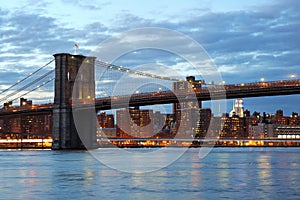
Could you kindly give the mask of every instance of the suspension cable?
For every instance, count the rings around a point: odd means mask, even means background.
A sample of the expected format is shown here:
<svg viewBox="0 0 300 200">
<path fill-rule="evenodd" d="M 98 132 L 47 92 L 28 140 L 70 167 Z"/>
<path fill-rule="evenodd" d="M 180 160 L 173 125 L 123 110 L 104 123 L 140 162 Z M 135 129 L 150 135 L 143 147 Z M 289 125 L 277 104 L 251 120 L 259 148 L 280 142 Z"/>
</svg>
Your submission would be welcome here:
<svg viewBox="0 0 300 200">
<path fill-rule="evenodd" d="M 12 101 L 14 101 L 22 97 L 23 96 L 24 96 L 36 90 L 49 83 L 55 79 L 55 77 L 52 78 L 48 80 L 49 81 L 44 82 L 40 85 L 39 85 L 23 94 L 11 100 Z"/>
<path fill-rule="evenodd" d="M 49 75 L 55 71 L 53 70 L 51 70 L 49 71 L 38 78 L 29 83 L 15 91 L 11 93 L 0 99 L 0 103 L 1 102 L 4 100 L 6 100 L 11 97 L 21 92 L 27 88 L 38 82 Z"/>
<path fill-rule="evenodd" d="M 37 73 L 42 70 L 42 69 L 46 67 L 54 61 L 56 59 L 53 59 L 47 63 L 35 71 L 29 74 L 29 75 L 22 79 L 18 81 L 6 89 L 4 89 L 4 90 L 0 92 L 0 95 L 4 93 L 14 87 L 26 80 L 33 75 Z M 3 98 L 0 100 L 1 101 Z"/>
<path fill-rule="evenodd" d="M 106 63 L 102 61 L 96 59 L 95 64 L 98 64 L 98 66 L 114 70 L 128 73 L 136 75 L 138 75 L 146 77 L 154 78 L 163 80 L 176 81 L 182 81 L 182 80 L 174 78 L 162 76 L 157 75 L 145 72 L 141 72 L 141 71 L 134 70 L 120 66 L 117 66 L 113 64 Z"/>
</svg>

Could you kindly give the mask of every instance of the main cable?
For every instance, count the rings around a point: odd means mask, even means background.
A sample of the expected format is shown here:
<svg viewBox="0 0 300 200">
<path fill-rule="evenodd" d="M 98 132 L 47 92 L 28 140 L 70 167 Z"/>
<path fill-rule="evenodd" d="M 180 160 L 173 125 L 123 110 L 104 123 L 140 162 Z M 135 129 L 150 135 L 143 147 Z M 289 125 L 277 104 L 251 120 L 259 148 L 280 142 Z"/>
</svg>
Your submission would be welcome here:
<svg viewBox="0 0 300 200">
<path fill-rule="evenodd" d="M 26 77 L 18 81 L 12 85 L 8 88 L 0 92 L 0 95 L 4 93 L 14 87 L 26 80 L 33 75 L 37 73 L 42 70 L 42 69 L 46 67 L 54 61 L 56 59 L 53 59 L 47 63 L 35 71 L 31 73 Z"/>
<path fill-rule="evenodd" d="M 49 75 L 55 71 L 53 70 L 51 70 L 49 71 L 38 78 L 29 83 L 15 91 L 11 93 L 0 99 L 0 103 L 1 102 L 4 100 L 6 100 L 11 97 L 21 92 L 27 88 L 38 82 Z"/>
<path fill-rule="evenodd" d="M 120 66 L 117 66 L 113 64 L 109 64 L 99 60 L 97 60 L 96 59 L 95 64 L 98 64 L 98 66 L 119 71 L 136 75 L 138 75 L 146 77 L 154 78 L 163 80 L 176 81 L 182 81 L 182 80 L 174 78 L 162 76 L 157 75 L 145 72 L 141 72 L 136 70 L 134 70 Z"/>
<path fill-rule="evenodd" d="M 24 96 L 36 90 L 49 83 L 55 79 L 55 77 L 52 78 L 47 81 L 42 83 L 41 85 L 37 86 L 34 88 L 19 96 L 11 100 L 12 101 L 14 101 L 22 97 L 23 96 Z"/>
</svg>

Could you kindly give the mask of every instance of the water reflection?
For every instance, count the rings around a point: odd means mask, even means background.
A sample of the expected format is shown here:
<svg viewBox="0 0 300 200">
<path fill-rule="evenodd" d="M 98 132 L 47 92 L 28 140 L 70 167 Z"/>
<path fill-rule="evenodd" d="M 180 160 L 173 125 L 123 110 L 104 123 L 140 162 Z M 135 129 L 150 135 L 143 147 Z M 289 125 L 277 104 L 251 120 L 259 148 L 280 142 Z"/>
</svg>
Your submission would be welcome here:
<svg viewBox="0 0 300 200">
<path fill-rule="evenodd" d="M 192 163 L 191 167 L 192 169 L 191 173 L 190 174 L 192 186 L 198 188 L 196 187 L 201 187 L 202 185 L 201 179 L 202 180 L 201 174 L 201 170 L 200 170 L 202 165 L 198 163 Z"/>
<path fill-rule="evenodd" d="M 269 154 L 261 154 L 263 155 L 258 155 L 258 164 L 259 172 L 258 170 L 259 176 L 259 181 L 260 185 L 272 185 L 273 183 L 272 179 L 271 178 L 271 163 L 270 165 L 271 159 Z"/>
<path fill-rule="evenodd" d="M 218 179 L 215 181 L 218 181 L 220 185 L 221 185 L 226 188 L 229 187 L 229 180 L 230 176 L 229 171 L 229 163 L 227 162 L 230 162 L 230 154 L 226 153 L 227 154 L 219 154 L 218 162 L 220 162 L 217 165 L 217 171 Z"/>
<path fill-rule="evenodd" d="M 0 164 L 1 198 L 10 199 L 123 199 L 238 199 L 299 199 L 300 178 L 300 149 L 291 151 L 287 149 L 265 150 L 232 148 L 227 149 L 214 149 L 205 159 L 199 159 L 197 149 L 191 149 L 178 160 L 171 165 L 154 172 L 139 174 L 131 174 L 111 169 L 101 164 L 86 152 L 58 152 L 46 151 L 36 152 L 28 151 L 12 152 L 0 151 Z M 159 158 L 168 157 L 164 155 Z"/>
</svg>

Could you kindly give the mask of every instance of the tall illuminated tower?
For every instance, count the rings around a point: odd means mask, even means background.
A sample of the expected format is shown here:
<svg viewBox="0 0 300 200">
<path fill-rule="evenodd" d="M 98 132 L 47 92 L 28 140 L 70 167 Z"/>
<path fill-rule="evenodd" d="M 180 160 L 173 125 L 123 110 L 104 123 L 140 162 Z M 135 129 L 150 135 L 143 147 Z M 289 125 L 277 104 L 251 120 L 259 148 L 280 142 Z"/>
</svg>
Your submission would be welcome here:
<svg viewBox="0 0 300 200">
<path fill-rule="evenodd" d="M 231 117 L 234 115 L 236 115 L 240 117 L 244 117 L 244 103 L 243 99 L 239 98 L 234 101 L 232 112 L 231 110 L 230 114 L 230 118 Z"/>
</svg>

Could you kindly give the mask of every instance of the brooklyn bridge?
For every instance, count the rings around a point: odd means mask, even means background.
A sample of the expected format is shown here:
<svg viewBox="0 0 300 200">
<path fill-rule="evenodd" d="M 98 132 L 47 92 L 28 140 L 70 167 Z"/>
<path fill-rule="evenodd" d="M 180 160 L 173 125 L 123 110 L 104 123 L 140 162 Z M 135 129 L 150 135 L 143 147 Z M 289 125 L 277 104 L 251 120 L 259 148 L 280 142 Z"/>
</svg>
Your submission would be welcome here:
<svg viewBox="0 0 300 200">
<path fill-rule="evenodd" d="M 94 148 L 96 145 L 96 136 L 97 124 L 96 113 L 100 111 L 130 107 L 135 107 L 159 104 L 172 104 L 177 105 L 178 110 L 188 109 L 187 104 L 193 102 L 197 108 L 201 108 L 201 101 L 240 98 L 267 96 L 300 94 L 300 80 L 282 80 L 269 82 L 261 81 L 252 83 L 230 84 L 223 84 L 205 83 L 205 80 L 196 80 L 193 75 L 185 78 L 187 80 L 182 80 L 170 77 L 134 70 L 98 60 L 94 57 L 90 57 L 79 55 L 73 55 L 65 53 L 54 54 L 54 59 L 50 61 L 38 69 L 1 92 L 1 94 L 8 94 L 0 98 L 1 102 L 5 102 L 0 112 L 0 118 L 1 126 L 0 133 L 2 137 L 8 138 L 12 138 L 16 135 L 29 134 L 35 134 L 37 139 L 40 133 L 42 139 L 51 139 L 52 145 L 52 149 L 73 149 Z M 108 95 L 104 95 L 100 97 L 96 97 L 95 70 L 95 66 L 99 66 L 107 70 L 115 71 L 119 73 L 127 73 L 133 76 L 138 76 L 167 81 L 172 83 L 172 89 L 161 88 L 150 91 L 137 91 L 132 94 Z M 53 82 L 54 80 L 54 101 L 43 104 L 34 104 L 23 97 Z M 49 70 L 32 81 L 28 83 L 29 78 L 43 70 L 54 62 L 55 66 L 54 70 Z M 13 105 L 13 102 L 21 97 L 19 106 Z M 18 85 L 20 89 L 12 89 Z M 39 83 L 40 84 L 32 88 L 31 86 Z"/>
</svg>

